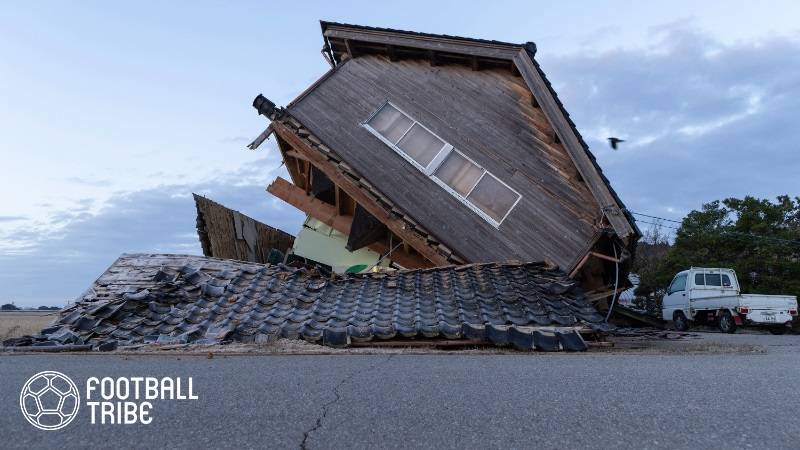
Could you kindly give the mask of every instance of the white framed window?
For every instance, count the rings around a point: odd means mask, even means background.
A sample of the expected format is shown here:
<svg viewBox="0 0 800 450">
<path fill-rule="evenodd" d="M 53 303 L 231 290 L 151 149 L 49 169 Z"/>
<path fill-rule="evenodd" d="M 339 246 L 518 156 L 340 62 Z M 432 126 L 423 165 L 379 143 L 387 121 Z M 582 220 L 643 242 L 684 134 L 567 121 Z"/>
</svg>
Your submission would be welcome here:
<svg viewBox="0 0 800 450">
<path fill-rule="evenodd" d="M 494 226 L 498 228 L 521 198 L 520 194 L 420 123 L 394 105 L 387 101 L 376 110 L 362 125 L 401 156 L 455 197 Z"/>
</svg>

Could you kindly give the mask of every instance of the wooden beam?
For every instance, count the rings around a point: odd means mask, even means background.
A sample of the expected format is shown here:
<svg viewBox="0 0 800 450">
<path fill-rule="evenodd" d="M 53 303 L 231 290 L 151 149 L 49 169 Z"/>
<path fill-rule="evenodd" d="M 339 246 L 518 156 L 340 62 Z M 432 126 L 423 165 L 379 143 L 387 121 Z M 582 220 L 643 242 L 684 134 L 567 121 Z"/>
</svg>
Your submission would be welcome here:
<svg viewBox="0 0 800 450">
<path fill-rule="evenodd" d="M 472 56 L 471 59 L 471 67 L 473 71 L 479 71 L 480 69 L 480 64 L 477 56 Z"/>
<path fill-rule="evenodd" d="M 271 185 L 267 187 L 267 191 L 273 195 L 341 233 L 349 236 L 352 221 L 352 217 L 338 214 L 336 207 L 306 195 L 305 191 L 279 176 Z M 395 250 L 389 258 L 401 266 L 410 269 L 432 267 L 432 263 L 420 257 L 403 251 Z M 366 246 L 372 251 L 384 255 L 390 250 L 387 244 L 380 241 Z"/>
<path fill-rule="evenodd" d="M 333 206 L 312 197 L 306 194 L 305 190 L 278 176 L 272 184 L 268 186 L 267 191 L 280 199 L 329 226 L 345 234 L 349 234 L 352 217 L 339 215 Z"/>
<path fill-rule="evenodd" d="M 345 39 L 344 42 L 348 56 L 352 59 L 353 59 L 357 56 L 353 42 L 349 39 Z"/>
<path fill-rule="evenodd" d="M 586 253 L 580 261 L 570 273 L 568 278 L 574 278 L 585 264 L 588 260 L 592 253 L 591 252 L 587 253 Z"/>
<path fill-rule="evenodd" d="M 600 253 L 595 252 L 591 252 L 591 255 L 601 259 L 607 260 L 613 262 L 618 263 L 622 262 L 620 260 Z"/>
<path fill-rule="evenodd" d="M 387 45 L 387 51 L 390 61 L 394 62 L 398 60 L 398 57 L 394 46 L 392 45 Z"/>
<path fill-rule="evenodd" d="M 300 182 L 301 173 L 297 169 L 297 165 L 296 160 L 291 157 L 288 153 L 291 149 L 289 145 L 282 139 L 279 136 L 275 135 L 276 141 L 284 163 L 286 166 L 288 172 L 293 183 L 299 184 Z"/>
<path fill-rule="evenodd" d="M 619 238 L 626 242 L 633 237 L 636 233 L 633 227 L 620 209 L 620 206 L 606 183 L 584 149 L 576 134 L 533 61 L 526 49 L 521 49 L 514 58 L 515 65 L 520 72 L 526 84 L 547 117 L 559 140 L 563 145 L 574 164 L 614 229 Z"/>
<path fill-rule="evenodd" d="M 306 181 L 305 174 L 303 167 L 302 160 L 298 159 L 294 159 L 299 180 L 302 180 L 302 184 L 300 183 L 295 183 L 299 186 L 304 186 L 306 185 Z"/>
<path fill-rule="evenodd" d="M 308 161 L 308 159 L 303 155 L 293 150 L 289 150 L 285 152 L 285 155 L 304 161 Z"/>
<path fill-rule="evenodd" d="M 341 214 L 342 213 L 341 209 L 341 205 L 340 190 L 338 186 L 334 185 L 334 201 L 337 214 Z"/>
<path fill-rule="evenodd" d="M 437 66 L 438 64 L 436 52 L 432 50 L 428 50 L 428 56 L 430 63 L 431 66 Z"/>
<path fill-rule="evenodd" d="M 306 179 L 305 187 L 305 191 L 307 195 L 310 191 L 312 182 L 311 181 L 311 165 L 310 161 L 307 160 L 309 159 L 305 159 L 305 181 Z"/>
<path fill-rule="evenodd" d="M 374 199 L 363 191 L 350 176 L 346 175 L 341 169 L 331 163 L 320 152 L 312 147 L 281 122 L 275 121 L 273 125 L 274 131 L 289 143 L 294 149 L 307 156 L 309 160 L 314 162 L 315 166 L 324 173 L 337 185 L 371 214 L 386 225 L 393 233 L 409 243 L 422 257 L 430 261 L 435 265 L 449 265 L 447 258 L 433 249 L 423 237 L 407 228 L 406 222 L 399 218 L 395 217 Z"/>
</svg>

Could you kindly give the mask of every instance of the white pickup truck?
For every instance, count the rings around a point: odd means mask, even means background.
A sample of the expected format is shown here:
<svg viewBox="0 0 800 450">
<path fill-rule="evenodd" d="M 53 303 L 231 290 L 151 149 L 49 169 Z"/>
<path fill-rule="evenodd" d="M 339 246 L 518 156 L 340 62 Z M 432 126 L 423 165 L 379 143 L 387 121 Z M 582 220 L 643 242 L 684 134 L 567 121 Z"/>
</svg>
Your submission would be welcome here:
<svg viewBox="0 0 800 450">
<path fill-rule="evenodd" d="M 715 268 L 693 268 L 679 272 L 673 279 L 663 299 L 662 306 L 663 319 L 674 323 L 676 329 L 686 331 L 692 323 L 701 324 L 716 323 L 720 330 L 727 333 L 734 333 L 738 326 L 756 326 L 767 327 L 772 334 L 783 334 L 791 325 L 798 312 L 798 305 L 796 296 L 775 295 L 741 294 L 737 277 L 733 269 Z"/>
</svg>

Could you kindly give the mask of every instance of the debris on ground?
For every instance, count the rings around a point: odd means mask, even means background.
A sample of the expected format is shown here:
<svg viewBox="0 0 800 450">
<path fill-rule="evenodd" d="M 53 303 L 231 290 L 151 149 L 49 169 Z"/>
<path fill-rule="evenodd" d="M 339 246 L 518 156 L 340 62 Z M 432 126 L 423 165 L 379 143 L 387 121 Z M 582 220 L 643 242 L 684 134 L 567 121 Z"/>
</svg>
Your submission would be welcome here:
<svg viewBox="0 0 800 450">
<path fill-rule="evenodd" d="M 588 347 L 580 332 L 607 331 L 601 315 L 587 302 L 580 287 L 560 271 L 543 263 L 491 263 L 322 277 L 316 270 L 183 255 L 134 254 L 121 256 L 74 305 L 62 311 L 59 319 L 38 334 L 4 342 L 4 346 L 25 347 L 91 346 L 92 350 L 109 351 L 136 344 L 171 344 L 268 343 L 281 338 L 303 340 L 332 347 L 346 347 L 352 343 L 398 339 L 464 339 L 524 350 L 583 351 Z"/>
</svg>

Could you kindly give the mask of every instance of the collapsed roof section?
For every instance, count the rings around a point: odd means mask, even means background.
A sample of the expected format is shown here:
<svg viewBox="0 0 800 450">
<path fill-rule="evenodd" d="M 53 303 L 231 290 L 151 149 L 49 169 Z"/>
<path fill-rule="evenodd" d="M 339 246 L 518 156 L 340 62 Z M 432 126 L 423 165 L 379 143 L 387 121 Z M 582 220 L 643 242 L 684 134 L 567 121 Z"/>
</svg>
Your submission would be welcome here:
<svg viewBox="0 0 800 450">
<path fill-rule="evenodd" d="M 268 263 L 270 252 L 274 249 L 286 254 L 292 246 L 295 238 L 290 234 L 262 223 L 235 210 L 230 209 L 218 203 L 197 194 L 193 194 L 197 212 L 197 230 L 204 256 L 260 263 Z"/>
<path fill-rule="evenodd" d="M 541 264 L 477 264 L 408 271 L 353 274 L 331 280 L 312 270 L 181 255 L 134 254 L 121 256 L 73 306 L 62 311 L 60 320 L 37 336 L 11 342 L 15 345 L 86 345 L 106 349 L 141 343 L 218 343 L 232 340 L 244 342 L 269 342 L 280 337 L 317 342 L 332 346 L 345 346 L 352 341 L 400 338 L 436 338 L 481 340 L 528 350 L 585 350 L 586 346 L 578 332 L 605 328 L 601 316 L 586 302 L 581 289 L 561 272 Z"/>
<path fill-rule="evenodd" d="M 600 169 L 535 60 L 533 43 L 515 44 L 323 22 L 324 51 L 333 68 L 284 109 L 259 94 L 252 105 L 272 123 L 250 146 L 254 149 L 273 132 L 293 183 L 278 178 L 267 191 L 348 235 L 360 210 L 368 222 L 384 225 L 363 230 L 351 240 L 392 251 L 391 241 L 403 243 L 392 259 L 404 267 L 424 267 L 456 263 L 517 260 L 550 262 L 581 278 L 589 289 L 614 284 L 615 264 L 622 263 L 618 273 L 622 280 L 640 232 Z"/>
</svg>

